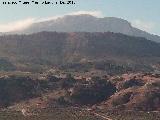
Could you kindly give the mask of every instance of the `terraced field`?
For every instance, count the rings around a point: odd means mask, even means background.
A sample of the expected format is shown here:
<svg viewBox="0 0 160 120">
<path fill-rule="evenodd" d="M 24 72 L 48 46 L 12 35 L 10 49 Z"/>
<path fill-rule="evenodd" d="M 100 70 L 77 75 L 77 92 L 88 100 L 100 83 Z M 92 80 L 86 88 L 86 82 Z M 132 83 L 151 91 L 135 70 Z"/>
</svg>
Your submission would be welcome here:
<svg viewBox="0 0 160 120">
<path fill-rule="evenodd" d="M 9 111 L 1 111 L 0 114 L 0 120 L 104 120 L 102 119 L 92 115 L 88 112 L 81 111 L 70 109 L 55 109 L 49 110 L 51 109 L 44 109 L 46 110 L 34 111 L 32 116 L 26 116 L 22 115 L 22 113 L 21 112 Z"/>
<path fill-rule="evenodd" d="M 55 109 L 44 109 L 33 111 L 32 112 L 33 115 L 29 116 L 23 116 L 21 112 L 11 111 L 1 111 L 0 114 L 0 120 L 160 120 L 160 112 L 139 112 L 133 111 L 109 111 L 105 112 L 99 111 L 95 112 L 97 111 L 92 112 L 90 111 L 77 109 L 71 108 L 63 108 L 59 109 L 57 108 Z"/>
</svg>

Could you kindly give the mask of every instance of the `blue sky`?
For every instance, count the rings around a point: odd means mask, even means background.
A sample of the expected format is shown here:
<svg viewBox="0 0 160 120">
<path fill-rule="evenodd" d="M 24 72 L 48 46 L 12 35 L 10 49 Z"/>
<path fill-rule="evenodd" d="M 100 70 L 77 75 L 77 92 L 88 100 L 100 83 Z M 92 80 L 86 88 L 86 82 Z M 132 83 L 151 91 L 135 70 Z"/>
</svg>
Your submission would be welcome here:
<svg viewBox="0 0 160 120">
<path fill-rule="evenodd" d="M 117 17 L 125 19 L 132 23 L 132 25 L 149 32 L 155 34 L 160 35 L 160 27 L 159 23 L 160 19 L 160 0 L 75 0 L 76 4 L 74 5 L 21 5 L 2 5 L 2 1 L 20 1 L 18 0 L 1 0 L 0 5 L 0 32 L 9 31 L 11 31 L 18 28 L 25 27 L 35 22 L 51 18 L 55 16 L 59 16 L 67 14 L 76 14 L 85 13 L 92 14 L 99 17 Z M 60 1 L 58 0 L 47 0 L 50 1 Z M 31 0 L 21 0 L 24 1 L 33 1 Z M 38 1 L 40 2 L 44 0 L 37 0 Z"/>
</svg>

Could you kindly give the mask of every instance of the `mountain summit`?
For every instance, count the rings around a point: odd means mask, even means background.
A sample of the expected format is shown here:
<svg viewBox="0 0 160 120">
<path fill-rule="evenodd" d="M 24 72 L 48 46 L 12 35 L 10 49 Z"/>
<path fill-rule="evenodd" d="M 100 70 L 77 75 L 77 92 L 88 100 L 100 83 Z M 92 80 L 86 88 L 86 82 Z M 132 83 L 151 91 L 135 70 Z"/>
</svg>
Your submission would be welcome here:
<svg viewBox="0 0 160 120">
<path fill-rule="evenodd" d="M 44 31 L 48 31 L 65 32 L 108 32 L 121 33 L 127 35 L 139 37 L 144 37 L 148 39 L 156 42 L 160 42 L 160 37 L 156 35 L 154 35 L 133 27 L 129 22 L 123 19 L 112 17 L 110 17 L 98 18 L 90 15 L 84 14 L 80 15 L 67 15 L 63 17 L 60 17 L 56 19 L 40 22 L 32 24 L 31 26 L 21 31 L 16 31 L 11 33 L 20 33 L 27 34 L 39 32 Z"/>
</svg>

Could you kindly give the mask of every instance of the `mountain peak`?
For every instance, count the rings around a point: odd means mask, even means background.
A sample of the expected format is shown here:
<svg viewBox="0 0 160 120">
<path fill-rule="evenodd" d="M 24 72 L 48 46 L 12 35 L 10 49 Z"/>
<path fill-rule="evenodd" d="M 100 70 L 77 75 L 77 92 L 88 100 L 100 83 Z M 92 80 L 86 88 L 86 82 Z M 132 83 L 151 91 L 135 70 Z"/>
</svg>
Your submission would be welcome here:
<svg viewBox="0 0 160 120">
<path fill-rule="evenodd" d="M 13 33 L 19 33 L 17 34 L 23 33 L 27 34 L 34 33 L 44 31 L 49 31 L 66 32 L 108 32 L 121 33 L 127 35 L 138 37 L 143 37 L 153 41 L 160 42 L 160 37 L 146 32 L 133 27 L 132 26 L 128 21 L 120 18 L 112 17 L 108 17 L 100 18 L 87 14 L 81 14 L 79 15 L 65 15 L 64 17 L 60 17 L 55 20 L 46 21 L 42 22 L 36 23 L 32 25 L 28 28 L 24 30 L 16 32 Z"/>
</svg>

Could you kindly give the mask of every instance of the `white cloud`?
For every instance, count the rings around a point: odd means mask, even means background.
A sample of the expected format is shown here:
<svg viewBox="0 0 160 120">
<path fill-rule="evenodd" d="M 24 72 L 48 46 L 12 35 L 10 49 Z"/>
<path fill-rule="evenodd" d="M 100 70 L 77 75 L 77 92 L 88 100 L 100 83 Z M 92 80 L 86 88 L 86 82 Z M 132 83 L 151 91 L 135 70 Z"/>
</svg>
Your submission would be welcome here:
<svg viewBox="0 0 160 120">
<path fill-rule="evenodd" d="M 142 30 L 150 32 L 154 29 L 155 25 L 155 23 L 146 21 L 138 20 L 133 20 L 132 22 L 132 26 L 133 26 Z"/>
<path fill-rule="evenodd" d="M 65 13 L 67 14 L 53 16 L 52 17 L 42 18 L 36 19 L 36 22 L 40 22 L 52 20 L 59 18 L 61 18 L 65 16 L 66 15 L 79 15 L 86 14 L 91 15 L 96 17 L 100 17 L 99 18 L 104 16 L 102 12 L 100 11 L 75 11 L 77 12 Z"/>
<path fill-rule="evenodd" d="M 28 18 L 21 20 L 16 21 L 3 24 L 0 23 L 0 32 L 10 32 L 20 30 L 22 30 L 30 26 L 34 23 L 46 21 L 51 20 L 58 19 L 56 18 L 62 17 L 66 15 L 74 15 L 87 14 L 98 17 L 103 17 L 103 15 L 101 11 L 77 11 L 75 12 L 69 13 L 61 15 L 58 15 L 50 17 L 44 18 Z"/>
<path fill-rule="evenodd" d="M 16 21 L 4 24 L 0 24 L 0 32 L 9 32 L 19 30 L 25 29 L 26 28 L 33 24 L 35 20 L 34 18 L 27 18 L 27 19 Z"/>
<path fill-rule="evenodd" d="M 74 15 L 87 14 L 97 17 L 103 17 L 103 15 L 101 11 L 76 11 L 78 12 L 73 12 L 68 15 Z"/>
</svg>

